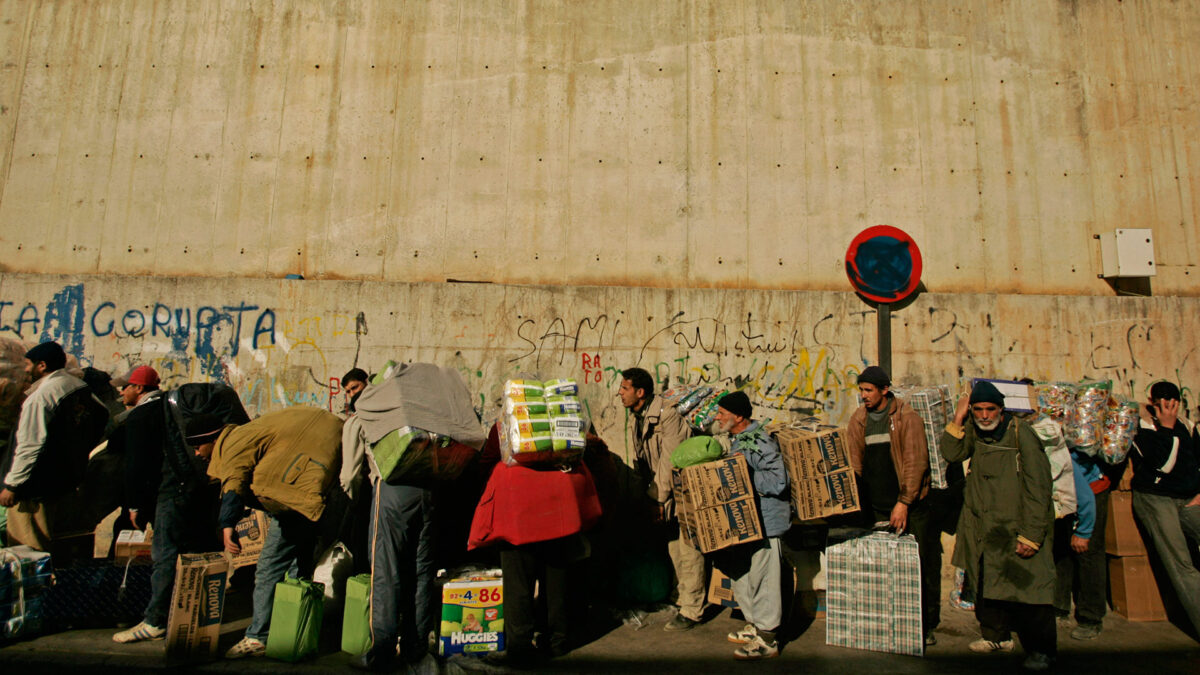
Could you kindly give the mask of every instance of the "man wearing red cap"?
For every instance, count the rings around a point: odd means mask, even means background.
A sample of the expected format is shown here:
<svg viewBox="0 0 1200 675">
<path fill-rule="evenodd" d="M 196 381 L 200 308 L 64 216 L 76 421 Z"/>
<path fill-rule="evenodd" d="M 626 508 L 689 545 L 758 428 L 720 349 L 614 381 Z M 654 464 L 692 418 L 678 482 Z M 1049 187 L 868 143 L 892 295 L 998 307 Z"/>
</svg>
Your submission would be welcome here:
<svg viewBox="0 0 1200 675">
<path fill-rule="evenodd" d="M 113 379 L 112 384 L 120 393 L 121 400 L 127 408 L 133 408 L 142 402 L 151 400 L 161 394 L 159 387 L 160 382 L 159 377 L 154 368 L 142 365 L 133 369 L 124 376 Z M 154 391 L 159 393 L 150 396 Z"/>
</svg>

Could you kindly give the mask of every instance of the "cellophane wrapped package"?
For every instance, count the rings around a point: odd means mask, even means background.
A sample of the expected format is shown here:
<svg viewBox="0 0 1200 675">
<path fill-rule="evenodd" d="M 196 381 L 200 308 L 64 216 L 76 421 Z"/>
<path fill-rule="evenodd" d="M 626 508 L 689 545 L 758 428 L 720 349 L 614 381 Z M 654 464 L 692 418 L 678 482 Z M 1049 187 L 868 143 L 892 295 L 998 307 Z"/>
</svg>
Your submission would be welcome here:
<svg viewBox="0 0 1200 675">
<path fill-rule="evenodd" d="M 518 379 L 506 381 L 504 388 L 504 413 L 501 418 L 501 457 L 507 464 L 538 465 L 556 465 L 573 463 L 581 457 L 586 443 L 585 437 L 589 423 L 578 395 L 578 386 L 574 379 L 555 379 L 543 381 Z"/>
<path fill-rule="evenodd" d="M 685 420 L 692 428 L 706 433 L 710 428 L 716 417 L 718 400 L 728 392 L 718 390 L 710 393 L 692 409 L 690 413 L 685 416 Z"/>
<path fill-rule="evenodd" d="M 1068 415 L 1064 429 L 1068 446 L 1089 455 L 1096 455 L 1102 444 L 1105 423 L 1112 386 L 1111 379 L 1102 381 L 1085 381 L 1076 385 L 1075 405 Z"/>
<path fill-rule="evenodd" d="M 1076 394 L 1076 384 L 1060 382 L 1043 382 L 1035 385 L 1034 390 L 1038 411 L 1046 415 L 1059 424 L 1065 426 L 1068 418 L 1075 406 Z"/>
<path fill-rule="evenodd" d="M 1099 454 L 1102 460 L 1110 464 L 1119 464 L 1126 458 L 1139 422 L 1139 410 L 1138 403 L 1121 397 L 1115 397 L 1110 400 L 1104 427 L 1103 439 Z"/>
</svg>

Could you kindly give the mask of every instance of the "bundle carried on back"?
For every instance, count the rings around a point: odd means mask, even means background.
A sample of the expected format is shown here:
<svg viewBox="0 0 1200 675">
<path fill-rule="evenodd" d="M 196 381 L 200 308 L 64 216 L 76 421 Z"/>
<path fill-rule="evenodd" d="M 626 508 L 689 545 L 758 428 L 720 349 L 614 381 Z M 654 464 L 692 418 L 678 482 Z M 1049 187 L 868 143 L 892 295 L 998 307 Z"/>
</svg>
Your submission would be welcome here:
<svg viewBox="0 0 1200 675">
<path fill-rule="evenodd" d="M 504 413 L 501 419 L 501 455 L 506 464 L 571 464 L 581 457 L 586 444 L 585 436 L 589 423 L 578 395 L 578 385 L 573 379 L 554 379 L 543 382 L 531 379 L 507 380 L 504 387 Z"/>
</svg>

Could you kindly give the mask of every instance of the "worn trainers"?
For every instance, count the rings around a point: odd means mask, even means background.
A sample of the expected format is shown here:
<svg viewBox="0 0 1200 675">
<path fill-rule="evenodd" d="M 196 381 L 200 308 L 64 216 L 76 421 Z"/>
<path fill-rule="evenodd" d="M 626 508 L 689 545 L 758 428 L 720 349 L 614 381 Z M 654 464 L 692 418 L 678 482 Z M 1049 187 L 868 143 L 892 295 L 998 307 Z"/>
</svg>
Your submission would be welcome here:
<svg viewBox="0 0 1200 675">
<path fill-rule="evenodd" d="M 1022 664 L 1026 670 L 1035 671 L 1045 671 L 1049 669 L 1053 663 L 1053 658 L 1044 653 L 1032 652 Z"/>
<path fill-rule="evenodd" d="M 756 638 L 758 634 L 757 629 L 753 624 L 748 623 L 742 628 L 737 631 L 728 633 L 727 636 L 728 641 L 735 644 L 743 645 L 748 644 Z"/>
<path fill-rule="evenodd" d="M 263 656 L 265 653 L 265 645 L 262 641 L 249 637 L 245 637 L 228 650 L 224 655 L 226 659 L 238 659 L 246 657 Z"/>
<path fill-rule="evenodd" d="M 1079 624 L 1070 634 L 1070 638 L 1078 640 L 1091 640 L 1096 638 L 1100 635 L 1102 628 L 1101 624 Z"/>
<path fill-rule="evenodd" d="M 980 638 L 970 643 L 968 646 L 971 651 L 979 653 L 1004 652 L 1011 652 L 1014 648 L 1014 643 L 1011 639 L 998 642 L 988 640 L 984 638 Z"/>
<path fill-rule="evenodd" d="M 669 631 L 685 631 L 694 628 L 699 622 L 691 619 L 680 614 L 676 614 L 672 619 L 664 625 L 664 630 Z"/>
<path fill-rule="evenodd" d="M 156 627 L 143 621 L 129 629 L 114 634 L 112 638 L 114 642 L 121 643 L 129 643 L 141 641 L 163 639 L 165 635 L 166 631 L 165 627 Z"/>
<path fill-rule="evenodd" d="M 735 650 L 734 654 L 734 658 L 738 660 L 749 661 L 776 657 L 779 653 L 777 642 L 772 638 L 769 642 L 761 635 L 756 634 L 751 641 Z"/>
<path fill-rule="evenodd" d="M 924 640 L 924 645 L 928 647 L 929 646 L 935 646 L 937 643 L 937 639 L 933 632 L 930 632 L 925 635 Z"/>
</svg>

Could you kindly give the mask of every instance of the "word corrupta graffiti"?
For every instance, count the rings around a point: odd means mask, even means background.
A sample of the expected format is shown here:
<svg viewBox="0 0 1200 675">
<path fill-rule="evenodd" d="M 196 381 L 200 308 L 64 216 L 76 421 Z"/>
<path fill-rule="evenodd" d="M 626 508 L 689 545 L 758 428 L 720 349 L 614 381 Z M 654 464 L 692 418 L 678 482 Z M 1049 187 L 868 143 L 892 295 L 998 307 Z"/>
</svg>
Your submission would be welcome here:
<svg viewBox="0 0 1200 675">
<path fill-rule="evenodd" d="M 89 362 L 84 349 L 85 338 L 165 338 L 170 340 L 173 351 L 185 353 L 193 349 L 204 375 L 224 380 L 221 356 L 236 357 L 245 336 L 253 350 L 276 343 L 276 319 L 274 310 L 243 302 L 235 305 L 175 307 L 159 302 L 145 308 L 120 306 L 111 300 L 102 301 L 89 309 L 83 283 L 63 287 L 43 308 L 27 302 L 18 311 L 13 301 L 0 300 L 0 333 L 11 332 L 21 339 L 42 341 L 55 340 L 83 363 Z"/>
</svg>

